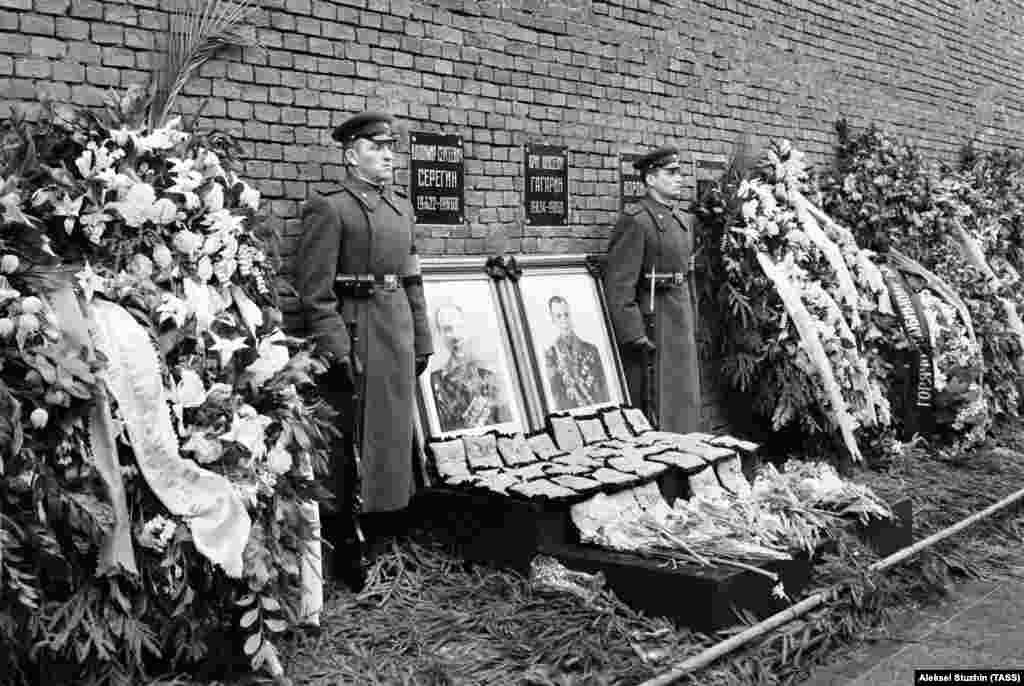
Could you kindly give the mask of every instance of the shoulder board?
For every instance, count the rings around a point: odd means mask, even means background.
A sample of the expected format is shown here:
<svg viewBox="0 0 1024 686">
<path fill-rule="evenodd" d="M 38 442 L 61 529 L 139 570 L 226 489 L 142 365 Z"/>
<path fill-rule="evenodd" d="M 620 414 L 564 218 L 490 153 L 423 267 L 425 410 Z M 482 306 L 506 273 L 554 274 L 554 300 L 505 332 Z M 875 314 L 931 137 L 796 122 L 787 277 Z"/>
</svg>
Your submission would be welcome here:
<svg viewBox="0 0 1024 686">
<path fill-rule="evenodd" d="M 626 206 L 626 207 L 623 211 L 623 213 L 630 216 L 634 216 L 638 214 L 643 210 L 643 206 L 637 203 L 633 203 Z"/>
</svg>

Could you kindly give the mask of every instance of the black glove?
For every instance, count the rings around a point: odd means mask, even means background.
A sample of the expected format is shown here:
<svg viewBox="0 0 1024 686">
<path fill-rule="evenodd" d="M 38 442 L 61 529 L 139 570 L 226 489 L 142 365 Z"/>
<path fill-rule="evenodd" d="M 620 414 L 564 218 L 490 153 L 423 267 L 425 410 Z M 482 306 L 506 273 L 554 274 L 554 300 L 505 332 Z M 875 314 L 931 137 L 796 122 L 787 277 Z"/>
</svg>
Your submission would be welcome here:
<svg viewBox="0 0 1024 686">
<path fill-rule="evenodd" d="M 415 361 L 415 374 L 418 378 L 427 369 L 429 362 L 430 354 L 425 354 L 421 355 L 417 355 Z"/>
<path fill-rule="evenodd" d="M 630 342 L 627 346 L 632 352 L 651 354 L 656 352 L 657 348 L 653 342 L 646 336 L 641 336 L 641 337 Z"/>
<path fill-rule="evenodd" d="M 341 391 L 352 391 L 355 387 L 355 374 L 352 365 L 352 361 L 347 357 L 339 360 L 335 360 L 331 368 L 329 375 L 329 381 L 334 390 Z"/>
</svg>

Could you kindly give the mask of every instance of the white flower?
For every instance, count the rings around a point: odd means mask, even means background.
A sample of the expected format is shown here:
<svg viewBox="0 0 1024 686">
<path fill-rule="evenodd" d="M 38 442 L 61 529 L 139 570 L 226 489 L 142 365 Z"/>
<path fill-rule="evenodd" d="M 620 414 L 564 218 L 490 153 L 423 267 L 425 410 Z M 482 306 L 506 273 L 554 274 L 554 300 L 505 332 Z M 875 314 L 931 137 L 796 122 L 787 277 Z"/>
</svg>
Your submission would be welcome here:
<svg viewBox="0 0 1024 686">
<path fill-rule="evenodd" d="M 109 131 L 111 140 L 118 146 L 125 146 L 137 133 L 130 130 L 122 126 L 120 129 Z"/>
<path fill-rule="evenodd" d="M 120 159 L 124 156 L 124 151 L 120 150 L 109 151 L 105 146 L 99 145 L 91 141 L 75 161 L 76 167 L 82 178 L 89 178 L 95 175 L 106 171 Z"/>
<path fill-rule="evenodd" d="M 209 257 L 204 255 L 197 264 L 196 273 L 201 283 L 205 284 L 209 282 L 213 275 L 213 269 L 211 261 Z"/>
<path fill-rule="evenodd" d="M 249 406 L 243 405 L 234 415 L 232 425 L 229 431 L 219 437 L 221 441 L 232 441 L 238 443 L 244 447 L 254 459 L 260 459 L 266 454 L 265 435 L 266 428 L 273 422 L 270 418 L 260 414 Z"/>
<path fill-rule="evenodd" d="M 85 267 L 75 275 L 87 303 L 91 300 L 93 296 L 96 292 L 105 293 L 105 280 L 92 270 L 91 265 L 86 261 Z"/>
<path fill-rule="evenodd" d="M 220 232 L 216 232 L 208 235 L 205 240 L 203 246 L 203 252 L 207 255 L 212 255 L 221 249 L 224 244 Z"/>
<path fill-rule="evenodd" d="M 191 256 L 199 249 L 202 243 L 202 239 L 200 235 L 194 232 L 187 230 L 182 230 L 173 235 L 172 242 L 176 250 L 184 254 Z"/>
<path fill-rule="evenodd" d="M 201 379 L 197 373 L 191 369 L 186 368 L 181 370 L 179 383 L 170 392 L 172 405 L 179 422 L 182 420 L 184 409 L 198 407 L 204 403 L 206 396 L 206 391 Z"/>
<path fill-rule="evenodd" d="M 260 192 L 247 184 L 243 184 L 243 189 L 240 195 L 239 200 L 240 204 L 254 211 L 259 210 L 260 196 Z"/>
<path fill-rule="evenodd" d="M 258 358 L 245 369 L 252 377 L 252 382 L 256 388 L 260 388 L 271 378 L 287 365 L 290 358 L 290 354 L 286 346 L 280 343 L 286 338 L 283 332 L 275 331 L 274 333 L 263 338 L 258 347 Z"/>
<path fill-rule="evenodd" d="M 176 130 L 176 128 L 180 123 L 180 117 L 176 117 L 166 123 L 164 127 L 157 129 L 146 135 L 138 135 L 132 131 L 131 135 L 137 151 L 141 154 L 155 150 L 169 150 L 189 138 L 189 134 Z"/>
<path fill-rule="evenodd" d="M 203 199 L 206 206 L 211 212 L 219 211 L 224 209 L 224 196 L 223 189 L 219 183 L 214 183 L 205 195 Z"/>
<path fill-rule="evenodd" d="M 108 189 L 116 191 L 118 197 L 122 197 L 124 193 L 134 185 L 138 181 L 129 175 L 115 172 L 112 168 L 97 173 L 94 178 L 100 180 Z"/>
<path fill-rule="evenodd" d="M 220 209 L 207 214 L 203 221 L 204 225 L 209 226 L 211 231 L 224 231 L 232 233 L 237 233 L 243 229 L 245 218 L 241 216 L 232 215 L 228 209 Z"/>
<path fill-rule="evenodd" d="M 157 266 L 163 271 L 173 264 L 173 256 L 169 248 L 164 243 L 160 243 L 153 248 L 153 259 Z"/>
<path fill-rule="evenodd" d="M 65 216 L 64 228 L 67 234 L 71 234 L 75 225 L 75 220 L 78 216 L 85 196 L 80 196 L 73 201 L 66 193 L 61 199 L 55 203 L 54 212 L 55 216 Z"/>
<path fill-rule="evenodd" d="M 193 170 L 175 177 L 175 183 L 166 190 L 169 192 L 175 192 L 194 196 L 198 207 L 198 198 L 193 191 L 201 185 L 204 179 L 200 173 Z"/>
<path fill-rule="evenodd" d="M 197 157 L 197 161 L 205 168 L 204 175 L 208 178 L 215 178 L 219 176 L 226 176 L 225 172 L 216 153 L 209 150 L 202 150 Z"/>
<path fill-rule="evenodd" d="M 273 447 L 268 453 L 266 458 L 268 470 L 276 475 L 286 474 L 292 467 L 292 456 L 283 446 L 281 440 L 278 440 Z"/>
<path fill-rule="evenodd" d="M 173 320 L 176 327 L 182 327 L 190 314 L 189 308 L 186 302 L 179 298 L 168 292 L 163 292 L 161 300 L 161 304 L 157 307 L 157 311 L 160 316 L 160 323 L 162 324 L 169 320 Z"/>
<path fill-rule="evenodd" d="M 108 203 L 108 207 L 115 209 L 120 213 L 126 224 L 132 227 L 141 227 L 149 217 L 156 199 L 155 191 L 151 185 L 140 182 L 130 188 L 122 201 Z"/>
<path fill-rule="evenodd" d="M 84 232 L 89 240 L 95 244 L 99 244 L 105 231 L 106 225 L 113 217 L 99 210 L 80 215 L 79 219 Z"/>
<path fill-rule="evenodd" d="M 140 253 L 136 253 L 132 258 L 129 264 L 129 271 L 140 279 L 149 279 L 152 275 L 154 270 L 153 263 L 149 257 Z"/>
<path fill-rule="evenodd" d="M 161 198 L 153 204 L 150 210 L 149 215 L 150 220 L 159 225 L 166 225 L 175 222 L 178 218 L 178 209 L 176 205 L 172 200 L 165 198 Z"/>
<path fill-rule="evenodd" d="M 233 357 L 234 353 L 242 349 L 249 347 L 245 342 L 244 337 L 230 338 L 222 338 L 213 333 L 213 331 L 208 332 L 215 343 L 208 349 L 219 353 L 221 366 L 227 366 Z"/>
<path fill-rule="evenodd" d="M 178 176 L 192 172 L 195 162 L 193 158 L 184 159 L 173 157 L 168 157 L 167 160 L 171 166 L 169 171 L 174 175 Z"/>
<path fill-rule="evenodd" d="M 218 440 L 210 439 L 205 433 L 193 433 L 182 447 L 183 451 L 193 453 L 197 462 L 204 464 L 208 464 L 219 460 L 223 455 L 224 448 Z"/>
<path fill-rule="evenodd" d="M 228 284 L 237 269 L 237 262 L 232 258 L 218 260 L 214 265 L 214 274 L 218 281 L 223 284 Z"/>
<path fill-rule="evenodd" d="M 238 242 L 236 237 L 230 234 L 216 234 L 221 236 L 221 240 L 223 244 L 221 251 L 221 258 L 234 258 L 238 251 Z"/>
<path fill-rule="evenodd" d="M 163 552 L 166 548 L 175 533 L 177 526 L 173 521 L 161 515 L 158 515 L 151 520 L 145 523 L 138 537 L 139 544 L 158 552 Z"/>
</svg>

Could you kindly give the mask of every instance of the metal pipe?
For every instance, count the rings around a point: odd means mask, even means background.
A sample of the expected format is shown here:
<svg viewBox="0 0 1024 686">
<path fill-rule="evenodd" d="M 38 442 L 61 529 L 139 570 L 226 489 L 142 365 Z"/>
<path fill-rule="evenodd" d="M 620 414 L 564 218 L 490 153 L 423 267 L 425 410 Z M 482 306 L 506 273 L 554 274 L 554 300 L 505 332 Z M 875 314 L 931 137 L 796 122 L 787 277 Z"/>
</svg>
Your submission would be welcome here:
<svg viewBox="0 0 1024 686">
<path fill-rule="evenodd" d="M 702 668 L 760 636 L 803 615 L 839 594 L 840 586 L 833 587 L 815 594 L 745 630 L 689 658 L 667 672 L 644 682 L 639 686 L 669 686 L 688 674 Z M 1003 509 L 1024 498 L 1023 488 L 979 512 L 969 516 L 953 525 L 894 553 L 874 563 L 868 568 L 870 572 L 881 572 L 895 565 Z"/>
</svg>

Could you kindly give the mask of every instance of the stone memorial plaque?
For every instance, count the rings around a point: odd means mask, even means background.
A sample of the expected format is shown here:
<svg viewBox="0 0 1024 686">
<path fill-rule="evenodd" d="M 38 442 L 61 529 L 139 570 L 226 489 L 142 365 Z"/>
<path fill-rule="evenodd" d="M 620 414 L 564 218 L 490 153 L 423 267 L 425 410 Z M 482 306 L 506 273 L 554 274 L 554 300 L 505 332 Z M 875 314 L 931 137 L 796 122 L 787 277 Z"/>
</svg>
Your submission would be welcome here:
<svg viewBox="0 0 1024 686">
<path fill-rule="evenodd" d="M 634 161 L 639 158 L 641 154 L 629 153 L 622 153 L 619 160 L 620 166 L 620 211 L 629 205 L 635 203 L 646 195 L 646 188 L 643 177 L 633 166 Z"/>
<path fill-rule="evenodd" d="M 524 148 L 524 197 L 526 224 L 534 226 L 565 226 L 568 222 L 568 148 L 561 146 L 526 144 Z"/>
<path fill-rule="evenodd" d="M 410 201 L 414 208 L 416 224 L 462 225 L 464 219 L 464 185 L 463 140 L 461 136 L 432 133 L 415 132 L 410 134 Z"/>
</svg>

